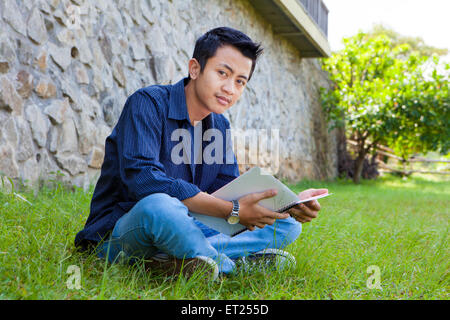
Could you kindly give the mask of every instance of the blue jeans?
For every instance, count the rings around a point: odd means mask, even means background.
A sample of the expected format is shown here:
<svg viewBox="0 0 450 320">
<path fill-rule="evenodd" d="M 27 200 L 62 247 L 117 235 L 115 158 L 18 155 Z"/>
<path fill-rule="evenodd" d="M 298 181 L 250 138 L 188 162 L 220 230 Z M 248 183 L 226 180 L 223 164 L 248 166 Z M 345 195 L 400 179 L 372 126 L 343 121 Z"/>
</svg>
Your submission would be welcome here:
<svg viewBox="0 0 450 320">
<path fill-rule="evenodd" d="M 189 210 L 180 200 L 163 193 L 155 193 L 142 199 L 127 213 L 119 219 L 116 223 L 109 240 L 100 245 L 97 252 L 99 257 L 103 258 L 108 255 L 109 262 L 114 262 L 122 250 L 127 259 L 147 259 L 160 252 L 179 258 L 192 258 L 198 256 L 205 256 L 210 257 L 218 263 L 219 271 L 223 273 L 232 273 L 236 266 L 233 260 L 267 248 L 283 248 L 294 241 L 301 234 L 301 224 L 291 217 L 277 221 L 271 226 L 267 225 L 263 228 L 257 228 L 253 231 L 246 231 L 233 237 L 228 236 L 220 233 L 207 238 L 193 217 L 189 216 Z"/>
</svg>

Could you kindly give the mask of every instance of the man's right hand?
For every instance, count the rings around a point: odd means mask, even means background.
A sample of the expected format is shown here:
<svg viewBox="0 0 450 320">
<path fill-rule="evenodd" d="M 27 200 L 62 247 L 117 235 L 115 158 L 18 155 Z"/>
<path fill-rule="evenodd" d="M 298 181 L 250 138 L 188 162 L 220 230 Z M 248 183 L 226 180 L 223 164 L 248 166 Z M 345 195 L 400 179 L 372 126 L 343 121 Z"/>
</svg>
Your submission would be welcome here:
<svg viewBox="0 0 450 320">
<path fill-rule="evenodd" d="M 265 208 L 257 204 L 259 201 L 265 199 L 270 198 L 276 195 L 277 190 L 268 190 L 263 192 L 257 193 L 253 193 L 245 196 L 239 199 L 240 210 L 239 211 L 240 224 L 244 225 L 251 231 L 255 230 L 255 226 L 262 229 L 265 225 L 272 225 L 278 219 L 285 219 L 289 217 L 289 213 L 278 213 Z"/>
</svg>

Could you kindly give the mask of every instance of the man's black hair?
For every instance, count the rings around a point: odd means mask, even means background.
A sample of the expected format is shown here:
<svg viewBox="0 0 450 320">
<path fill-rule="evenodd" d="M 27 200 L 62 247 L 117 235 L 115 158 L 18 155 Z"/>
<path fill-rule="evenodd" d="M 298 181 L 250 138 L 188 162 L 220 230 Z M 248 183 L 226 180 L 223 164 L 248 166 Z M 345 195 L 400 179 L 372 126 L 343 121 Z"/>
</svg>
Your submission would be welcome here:
<svg viewBox="0 0 450 320">
<path fill-rule="evenodd" d="M 203 71 L 208 59 L 214 56 L 218 48 L 227 45 L 231 45 L 237 49 L 246 57 L 250 58 L 252 61 L 252 66 L 248 81 L 251 77 L 255 68 L 257 58 L 261 55 L 263 49 L 260 44 L 254 42 L 245 34 L 235 29 L 227 27 L 218 27 L 207 32 L 199 38 L 197 39 L 194 50 L 193 56 L 199 63 L 202 71 Z"/>
</svg>

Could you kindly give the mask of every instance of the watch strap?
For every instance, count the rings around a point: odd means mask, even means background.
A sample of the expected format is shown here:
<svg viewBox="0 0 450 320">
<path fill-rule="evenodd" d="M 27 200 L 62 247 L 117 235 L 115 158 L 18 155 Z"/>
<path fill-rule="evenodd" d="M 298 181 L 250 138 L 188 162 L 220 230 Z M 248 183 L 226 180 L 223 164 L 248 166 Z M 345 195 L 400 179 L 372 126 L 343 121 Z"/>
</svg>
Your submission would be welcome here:
<svg viewBox="0 0 450 320">
<path fill-rule="evenodd" d="M 239 211 L 239 207 L 240 208 L 238 200 L 232 200 L 231 203 L 232 201 L 233 205 L 232 213 L 237 213 L 238 215 Z"/>
</svg>

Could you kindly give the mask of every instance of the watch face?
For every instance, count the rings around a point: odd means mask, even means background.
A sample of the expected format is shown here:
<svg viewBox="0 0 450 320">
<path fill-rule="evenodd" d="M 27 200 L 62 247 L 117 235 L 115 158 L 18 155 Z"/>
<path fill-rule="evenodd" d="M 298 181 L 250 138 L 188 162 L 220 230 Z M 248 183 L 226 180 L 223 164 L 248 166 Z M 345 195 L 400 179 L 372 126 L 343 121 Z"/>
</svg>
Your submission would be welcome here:
<svg viewBox="0 0 450 320">
<path fill-rule="evenodd" d="M 228 221 L 229 224 L 237 224 L 239 221 L 239 217 L 237 216 L 230 216 L 227 221 Z"/>
</svg>

